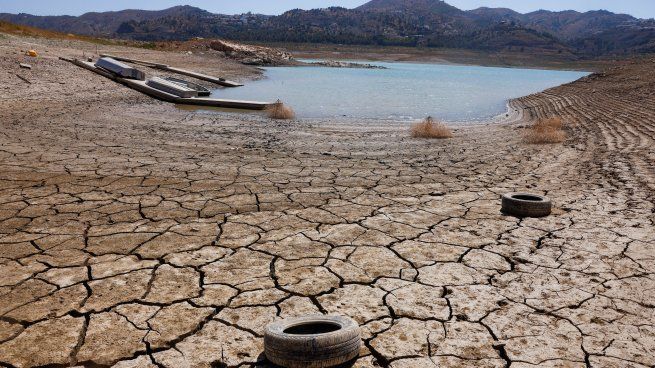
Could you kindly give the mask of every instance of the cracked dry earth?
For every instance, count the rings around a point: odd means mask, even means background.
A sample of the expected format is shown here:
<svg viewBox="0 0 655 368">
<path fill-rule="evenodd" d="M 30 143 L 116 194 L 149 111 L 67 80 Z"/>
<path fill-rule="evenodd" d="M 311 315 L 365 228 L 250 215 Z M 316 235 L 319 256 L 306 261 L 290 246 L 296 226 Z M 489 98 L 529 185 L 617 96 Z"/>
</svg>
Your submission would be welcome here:
<svg viewBox="0 0 655 368">
<path fill-rule="evenodd" d="M 30 87 L 4 72 L 0 119 L 0 367 L 269 367 L 262 354 L 264 325 L 279 318 L 315 313 L 347 315 L 362 325 L 364 345 L 354 367 L 655 367 L 655 220 L 653 194 L 655 187 L 655 78 L 653 62 L 626 63 L 610 71 L 512 102 L 508 119 L 501 123 L 458 128 L 450 141 L 410 140 L 406 127 L 393 124 L 328 121 L 275 122 L 256 116 L 188 111 L 154 101 L 63 62 L 44 58 L 35 63 Z M 501 194 L 521 189 L 549 195 L 556 202 L 552 217 L 520 220 L 499 213 Z M 533 146 L 520 143 L 522 128 L 536 117 L 563 115 L 570 137 L 563 145 Z M 14 68 L 13 62 L 5 57 L 2 68 Z"/>
</svg>

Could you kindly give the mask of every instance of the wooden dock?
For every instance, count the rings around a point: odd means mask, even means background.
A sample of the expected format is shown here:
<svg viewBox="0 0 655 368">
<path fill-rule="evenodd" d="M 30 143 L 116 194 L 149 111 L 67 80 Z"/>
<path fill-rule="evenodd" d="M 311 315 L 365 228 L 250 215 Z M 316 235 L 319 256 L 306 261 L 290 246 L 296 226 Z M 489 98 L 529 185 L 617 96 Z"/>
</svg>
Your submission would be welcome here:
<svg viewBox="0 0 655 368">
<path fill-rule="evenodd" d="M 210 82 L 227 87 L 239 87 L 244 85 L 242 84 L 224 79 L 225 78 L 211 76 L 184 69 L 169 66 L 165 64 L 155 63 L 143 60 L 127 58 L 123 57 L 106 54 L 101 54 L 100 57 L 107 57 L 122 61 L 143 65 L 151 68 L 168 71 L 172 73 L 183 75 Z"/>
<path fill-rule="evenodd" d="M 242 84 L 227 80 L 223 78 L 215 77 L 191 71 L 173 67 L 167 66 L 165 67 L 153 67 L 155 68 L 175 73 L 192 77 L 198 79 L 214 83 L 222 86 L 229 87 L 239 87 L 244 85 Z"/>
<path fill-rule="evenodd" d="M 100 57 L 108 57 L 112 58 L 116 60 L 123 61 L 155 68 L 162 67 L 168 67 L 168 65 L 166 64 L 155 63 L 147 61 L 136 59 L 128 58 L 117 56 L 106 54 L 100 54 Z"/>
<path fill-rule="evenodd" d="M 217 99 L 204 97 L 196 97 L 184 98 L 159 90 L 148 85 L 146 81 L 123 78 L 97 67 L 91 62 L 82 61 L 77 59 L 60 58 L 60 59 L 70 62 L 78 66 L 103 76 L 116 82 L 160 100 L 177 104 L 214 107 L 242 109 L 249 110 L 263 110 L 274 104 L 267 102 Z"/>
</svg>

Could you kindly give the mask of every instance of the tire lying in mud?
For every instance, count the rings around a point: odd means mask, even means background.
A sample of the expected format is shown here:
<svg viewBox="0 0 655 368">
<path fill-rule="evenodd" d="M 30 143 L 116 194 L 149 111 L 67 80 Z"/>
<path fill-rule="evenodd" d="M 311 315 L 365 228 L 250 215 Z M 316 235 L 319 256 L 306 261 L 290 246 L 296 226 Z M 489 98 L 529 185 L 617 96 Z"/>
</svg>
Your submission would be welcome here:
<svg viewBox="0 0 655 368">
<path fill-rule="evenodd" d="M 351 361 L 359 355 L 361 340 L 361 331 L 356 322 L 349 318 L 338 316 L 309 316 L 278 321 L 267 326 L 264 339 L 265 354 L 270 362 L 285 368 L 320 368 L 333 367 Z"/>
<path fill-rule="evenodd" d="M 550 215 L 552 208 L 552 202 L 546 197 L 534 194 L 526 193 L 509 193 L 502 196 L 502 212 L 517 217 L 544 217 Z"/>
</svg>

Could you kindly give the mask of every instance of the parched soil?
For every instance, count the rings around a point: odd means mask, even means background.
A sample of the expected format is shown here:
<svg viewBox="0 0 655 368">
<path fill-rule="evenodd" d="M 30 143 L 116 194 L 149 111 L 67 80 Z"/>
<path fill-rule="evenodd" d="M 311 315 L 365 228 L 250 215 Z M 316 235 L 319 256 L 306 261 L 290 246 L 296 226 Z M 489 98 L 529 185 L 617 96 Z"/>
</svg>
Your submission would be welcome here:
<svg viewBox="0 0 655 368">
<path fill-rule="evenodd" d="M 266 367 L 262 337 L 266 324 L 279 318 L 315 313 L 347 315 L 362 325 L 364 345 L 354 367 L 655 367 L 655 62 L 638 60 L 574 83 L 514 101 L 504 121 L 456 128 L 452 140 L 411 139 L 408 126 L 383 122 L 305 121 L 275 122 L 262 116 L 187 110 L 153 100 L 52 57 L 34 59 L 32 71 L 18 70 L 16 53 L 30 41 L 48 56 L 70 53 L 81 45 L 9 37 L 0 40 L 0 289 L 0 367 Z M 555 205 L 553 216 L 540 219 L 519 219 L 499 213 L 501 195 L 516 190 L 549 195 Z M 536 118 L 562 116 L 569 138 L 563 145 L 527 145 L 520 140 L 525 126 Z M 235 78 L 256 77 L 258 72 L 226 60 L 136 51 L 133 55 L 177 62 L 194 59 L 194 68 Z M 15 77 L 19 72 L 31 85 Z"/>
</svg>

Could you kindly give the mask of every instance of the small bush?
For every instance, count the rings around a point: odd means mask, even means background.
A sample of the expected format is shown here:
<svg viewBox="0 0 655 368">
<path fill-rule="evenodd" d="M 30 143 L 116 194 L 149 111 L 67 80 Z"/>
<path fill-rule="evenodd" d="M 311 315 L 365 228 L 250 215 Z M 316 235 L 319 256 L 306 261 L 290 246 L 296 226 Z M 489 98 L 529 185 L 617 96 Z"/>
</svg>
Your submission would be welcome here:
<svg viewBox="0 0 655 368">
<path fill-rule="evenodd" d="M 439 139 L 452 138 L 453 136 L 452 131 L 445 125 L 442 122 L 436 121 L 431 117 L 428 117 L 421 122 L 412 125 L 410 130 L 412 138 L 424 138 Z"/>
<path fill-rule="evenodd" d="M 523 138 L 526 143 L 533 144 L 545 144 L 560 143 L 566 140 L 566 134 L 563 130 L 563 122 L 561 118 L 556 117 L 556 118 L 543 119 L 538 121 L 525 133 Z"/>
<path fill-rule="evenodd" d="M 269 118 L 274 119 L 295 119 L 295 113 L 292 108 L 285 105 L 279 100 L 277 102 L 267 108 L 267 113 Z"/>
</svg>

